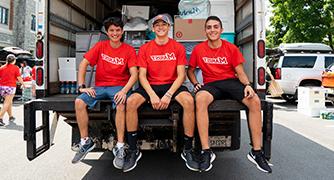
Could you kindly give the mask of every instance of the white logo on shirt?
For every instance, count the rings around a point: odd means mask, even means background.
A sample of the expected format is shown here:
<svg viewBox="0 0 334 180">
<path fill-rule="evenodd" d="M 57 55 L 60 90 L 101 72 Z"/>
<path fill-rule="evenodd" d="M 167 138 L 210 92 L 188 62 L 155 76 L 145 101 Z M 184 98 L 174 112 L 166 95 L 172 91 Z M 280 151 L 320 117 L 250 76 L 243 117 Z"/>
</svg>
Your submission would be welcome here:
<svg viewBox="0 0 334 180">
<path fill-rule="evenodd" d="M 122 58 L 116 57 L 114 58 L 102 53 L 101 55 L 102 59 L 103 60 L 116 65 L 124 65 L 124 59 Z"/>
<path fill-rule="evenodd" d="M 150 56 L 153 61 L 169 61 L 176 60 L 175 54 L 173 53 L 167 53 L 163 55 L 152 55 Z"/>
<path fill-rule="evenodd" d="M 213 58 L 204 57 L 202 58 L 204 62 L 204 63 L 211 64 L 228 64 L 228 62 L 226 58 L 227 57 L 223 57 Z"/>
</svg>

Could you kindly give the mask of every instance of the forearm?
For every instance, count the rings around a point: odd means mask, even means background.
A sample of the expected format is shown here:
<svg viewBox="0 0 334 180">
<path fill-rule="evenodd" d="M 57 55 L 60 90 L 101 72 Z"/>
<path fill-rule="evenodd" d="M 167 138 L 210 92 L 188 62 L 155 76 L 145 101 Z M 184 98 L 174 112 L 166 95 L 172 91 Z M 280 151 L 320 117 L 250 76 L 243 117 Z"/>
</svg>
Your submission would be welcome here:
<svg viewBox="0 0 334 180">
<path fill-rule="evenodd" d="M 138 79 L 138 74 L 136 71 L 136 74 L 132 74 L 129 79 L 127 83 L 123 88 L 122 91 L 126 92 L 124 93 L 129 93 L 127 92 L 131 89 Z"/>
<path fill-rule="evenodd" d="M 175 81 L 174 81 L 172 85 L 168 91 L 172 96 L 177 90 L 182 85 L 185 80 L 185 75 L 181 75 L 183 76 L 178 76 Z"/>
<path fill-rule="evenodd" d="M 195 70 L 197 69 L 190 67 L 189 68 L 187 72 L 188 77 L 191 83 L 193 84 L 197 84 L 198 82 L 195 75 Z"/>
<path fill-rule="evenodd" d="M 17 79 L 20 83 L 21 84 L 22 84 L 23 86 L 24 82 L 21 76 L 18 76 Z"/>
<path fill-rule="evenodd" d="M 86 71 L 88 65 L 85 61 L 84 63 L 85 60 L 84 60 L 80 63 L 78 73 L 78 84 L 81 85 L 85 83 L 85 79 Z"/>
<path fill-rule="evenodd" d="M 244 85 L 250 84 L 250 82 L 247 76 L 245 75 L 247 74 L 242 74 L 244 75 L 238 75 L 239 81 Z"/>
<path fill-rule="evenodd" d="M 146 74 L 145 76 L 143 75 L 139 75 L 139 80 L 141 85 L 145 90 L 148 94 L 150 97 L 152 94 L 156 94 L 155 93 L 152 88 L 147 79 Z"/>
</svg>

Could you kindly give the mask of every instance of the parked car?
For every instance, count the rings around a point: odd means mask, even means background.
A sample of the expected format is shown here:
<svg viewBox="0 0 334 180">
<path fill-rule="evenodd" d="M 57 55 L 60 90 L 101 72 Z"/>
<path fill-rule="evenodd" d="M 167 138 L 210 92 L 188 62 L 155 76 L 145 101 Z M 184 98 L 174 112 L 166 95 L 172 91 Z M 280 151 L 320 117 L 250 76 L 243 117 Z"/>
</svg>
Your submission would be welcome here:
<svg viewBox="0 0 334 180">
<path fill-rule="evenodd" d="M 322 79 L 321 74 L 330 64 L 334 63 L 334 57 L 333 50 L 328 46 L 324 44 L 316 43 L 295 43 L 291 44 L 285 44 L 281 45 L 278 49 L 279 55 L 272 55 L 273 59 L 271 60 L 273 65 L 271 68 L 274 73 L 275 78 L 284 92 L 282 96 L 285 100 L 290 101 L 295 101 L 297 98 L 297 90 L 298 86 L 321 86 Z"/>
<path fill-rule="evenodd" d="M 0 64 L 4 64 L 6 63 L 6 59 L 7 55 L 11 54 L 15 55 L 17 59 L 16 61 L 16 65 L 19 66 L 21 62 L 26 61 L 29 66 L 32 67 L 35 65 L 35 59 L 33 55 L 28 51 L 22 49 L 18 47 L 6 47 L 0 50 Z"/>
</svg>

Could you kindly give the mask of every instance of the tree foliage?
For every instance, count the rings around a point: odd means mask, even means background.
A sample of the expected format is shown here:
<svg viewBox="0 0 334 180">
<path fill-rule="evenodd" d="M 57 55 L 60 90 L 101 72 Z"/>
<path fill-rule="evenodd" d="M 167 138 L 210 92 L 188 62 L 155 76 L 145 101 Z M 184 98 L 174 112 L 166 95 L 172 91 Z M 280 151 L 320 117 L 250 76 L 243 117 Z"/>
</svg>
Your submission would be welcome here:
<svg viewBox="0 0 334 180">
<path fill-rule="evenodd" d="M 334 0 L 269 0 L 273 8 L 273 15 L 270 19 L 273 30 L 268 32 L 267 38 L 270 45 L 278 46 L 281 43 L 309 42 L 323 42 L 329 44 L 333 49 L 334 31 Z"/>
</svg>

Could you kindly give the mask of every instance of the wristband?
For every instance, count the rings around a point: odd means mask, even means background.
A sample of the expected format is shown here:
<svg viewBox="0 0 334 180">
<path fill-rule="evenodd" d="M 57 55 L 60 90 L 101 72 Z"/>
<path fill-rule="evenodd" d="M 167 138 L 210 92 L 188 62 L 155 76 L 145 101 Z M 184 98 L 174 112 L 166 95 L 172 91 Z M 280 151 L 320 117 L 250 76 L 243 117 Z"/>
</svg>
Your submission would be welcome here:
<svg viewBox="0 0 334 180">
<path fill-rule="evenodd" d="M 247 83 L 247 84 L 244 85 L 246 86 L 252 86 L 251 83 Z"/>
<path fill-rule="evenodd" d="M 169 98 L 172 98 L 172 94 L 168 92 L 166 92 L 165 95 L 166 96 Z"/>
</svg>

